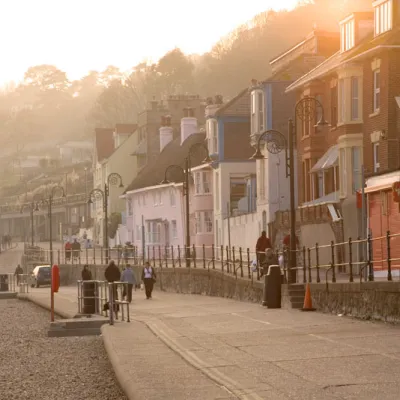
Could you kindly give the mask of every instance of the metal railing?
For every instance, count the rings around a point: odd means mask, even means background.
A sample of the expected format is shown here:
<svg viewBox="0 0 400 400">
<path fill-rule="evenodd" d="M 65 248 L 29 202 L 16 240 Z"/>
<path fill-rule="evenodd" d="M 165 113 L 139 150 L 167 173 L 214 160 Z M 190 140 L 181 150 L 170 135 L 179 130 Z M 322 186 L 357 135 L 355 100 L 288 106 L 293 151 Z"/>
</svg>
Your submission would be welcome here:
<svg viewBox="0 0 400 400">
<path fill-rule="evenodd" d="M 316 244 L 311 247 L 298 247 L 294 253 L 296 260 L 295 274 L 290 267 L 291 251 L 286 248 L 275 249 L 276 256 L 282 259 L 281 266 L 287 279 L 290 273 L 292 283 L 326 283 L 383 280 L 392 281 L 396 278 L 400 279 L 400 233 L 393 234 L 388 231 L 385 236 L 377 237 L 369 236 L 365 239 L 349 239 L 343 242 L 332 242 L 328 244 Z M 260 266 L 258 261 L 264 253 L 257 254 L 248 248 L 221 246 L 191 246 L 189 250 L 183 246 L 147 246 L 145 255 L 135 246 L 127 248 L 108 248 L 109 256 L 119 265 L 128 263 L 139 266 L 148 261 L 154 268 L 192 268 L 196 269 L 217 270 L 225 274 L 252 280 L 260 280 Z M 66 251 L 56 250 L 55 259 L 59 264 L 70 263 L 78 265 L 87 264 L 91 265 L 104 264 L 106 251 L 102 246 L 90 249 L 76 250 L 73 258 L 66 257 Z M 50 251 L 41 249 L 39 254 L 46 260 L 50 259 Z M 256 264 L 257 268 L 252 267 Z"/>
</svg>

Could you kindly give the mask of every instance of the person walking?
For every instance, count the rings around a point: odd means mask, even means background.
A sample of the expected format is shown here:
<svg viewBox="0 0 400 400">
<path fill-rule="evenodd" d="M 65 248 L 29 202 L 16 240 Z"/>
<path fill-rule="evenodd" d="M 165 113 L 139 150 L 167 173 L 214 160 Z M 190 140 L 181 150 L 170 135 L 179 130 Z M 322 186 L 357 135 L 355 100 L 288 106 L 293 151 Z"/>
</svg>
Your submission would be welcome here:
<svg viewBox="0 0 400 400">
<path fill-rule="evenodd" d="M 16 277 L 17 281 L 17 285 L 21 284 L 20 283 L 20 280 L 21 276 L 19 276 L 23 274 L 23 270 L 21 266 L 20 265 L 19 263 L 15 270 L 15 274 L 14 274 Z"/>
<path fill-rule="evenodd" d="M 266 235 L 266 231 L 262 231 L 261 235 L 258 239 L 256 245 L 256 252 L 259 269 L 261 266 L 265 261 L 266 253 L 266 249 L 271 248 L 272 248 L 271 242 L 269 238 Z"/>
<path fill-rule="evenodd" d="M 110 283 L 116 282 L 120 281 L 121 277 L 121 273 L 118 267 L 113 260 L 111 260 L 105 271 L 105 279 Z M 118 294 L 117 285 L 113 285 L 113 297 L 114 301 L 118 300 Z M 118 312 L 119 308 L 119 306 L 115 307 L 115 312 Z"/>
<path fill-rule="evenodd" d="M 87 264 L 86 263 L 83 267 L 81 274 L 83 282 L 84 281 L 88 281 L 92 280 L 92 274 Z"/>
<path fill-rule="evenodd" d="M 154 284 L 156 281 L 156 275 L 155 270 L 151 267 L 149 262 L 145 262 L 145 264 L 144 268 L 142 272 L 142 280 L 144 284 L 145 288 L 146 295 L 146 299 L 151 299 L 152 297 L 152 293 Z"/>
<path fill-rule="evenodd" d="M 65 259 L 67 263 L 71 260 L 72 245 L 68 239 L 67 242 L 65 244 Z"/>
<path fill-rule="evenodd" d="M 124 282 L 123 295 L 124 298 L 127 297 L 127 300 L 130 304 L 132 300 L 132 294 L 133 288 L 137 283 L 135 275 L 130 264 L 127 264 L 126 267 L 122 273 L 121 277 L 121 281 Z"/>
</svg>

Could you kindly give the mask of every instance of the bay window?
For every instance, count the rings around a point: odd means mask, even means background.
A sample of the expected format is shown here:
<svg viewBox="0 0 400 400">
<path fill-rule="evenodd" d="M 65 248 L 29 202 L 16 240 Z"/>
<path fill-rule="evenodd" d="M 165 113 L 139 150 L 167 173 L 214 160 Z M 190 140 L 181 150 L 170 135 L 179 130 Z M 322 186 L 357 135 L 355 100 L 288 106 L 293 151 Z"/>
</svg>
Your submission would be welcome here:
<svg viewBox="0 0 400 400">
<path fill-rule="evenodd" d="M 251 92 L 251 133 L 253 134 L 262 133 L 265 129 L 265 103 L 264 92 L 261 90 L 255 90 Z"/>
</svg>

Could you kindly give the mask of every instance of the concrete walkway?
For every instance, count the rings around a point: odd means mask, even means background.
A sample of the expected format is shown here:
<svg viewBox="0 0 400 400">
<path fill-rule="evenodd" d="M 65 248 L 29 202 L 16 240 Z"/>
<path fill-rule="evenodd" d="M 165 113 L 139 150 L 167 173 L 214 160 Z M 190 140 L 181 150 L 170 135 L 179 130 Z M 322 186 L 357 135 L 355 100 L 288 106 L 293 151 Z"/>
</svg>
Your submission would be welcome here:
<svg viewBox="0 0 400 400">
<path fill-rule="evenodd" d="M 104 342 L 119 381 L 130 399 L 212 400 L 217 399 L 267 399 L 330 400 L 337 399 L 390 400 L 397 399 L 400 391 L 400 328 L 378 323 L 364 322 L 336 316 L 287 310 L 269 310 L 257 305 L 210 297 L 170 294 L 155 292 L 153 300 L 145 300 L 143 292 L 138 291 L 134 295 L 131 311 L 132 322 L 103 327 Z M 63 288 L 56 296 L 56 308 L 71 312 L 76 305 L 76 288 Z M 29 296 L 33 301 L 49 302 L 48 289 L 34 289 Z"/>
</svg>

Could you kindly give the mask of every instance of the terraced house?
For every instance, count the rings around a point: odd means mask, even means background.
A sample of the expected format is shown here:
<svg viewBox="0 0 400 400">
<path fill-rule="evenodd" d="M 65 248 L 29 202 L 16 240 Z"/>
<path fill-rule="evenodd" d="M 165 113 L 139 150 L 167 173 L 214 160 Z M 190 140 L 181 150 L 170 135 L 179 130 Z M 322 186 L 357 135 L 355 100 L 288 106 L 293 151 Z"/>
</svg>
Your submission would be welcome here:
<svg viewBox="0 0 400 400">
<path fill-rule="evenodd" d="M 393 201 L 388 180 L 398 180 L 398 175 L 387 178 L 384 173 L 399 168 L 399 112 L 396 97 L 399 93 L 400 61 L 399 56 L 400 35 L 399 28 L 400 18 L 398 2 L 390 0 L 372 2 L 370 11 L 355 12 L 340 22 L 340 48 L 337 53 L 288 87 L 287 93 L 296 93 L 298 99 L 310 96 L 318 98 L 322 104 L 330 127 L 322 129 L 303 124 L 297 135 L 298 148 L 299 194 L 300 211 L 306 221 L 309 216 L 320 216 L 308 229 L 302 228 L 303 244 L 311 246 L 315 243 L 315 235 L 311 235 L 312 230 L 325 244 L 332 240 L 341 242 L 350 237 L 364 237 L 367 233 L 363 222 L 365 218 L 357 201 L 357 195 L 364 184 L 363 169 L 366 176 L 372 176 L 367 182 L 369 226 L 375 235 L 385 230 L 392 219 L 394 225 L 398 214 L 389 217 L 388 211 Z M 378 182 L 382 182 L 387 187 L 383 191 Z"/>
</svg>

